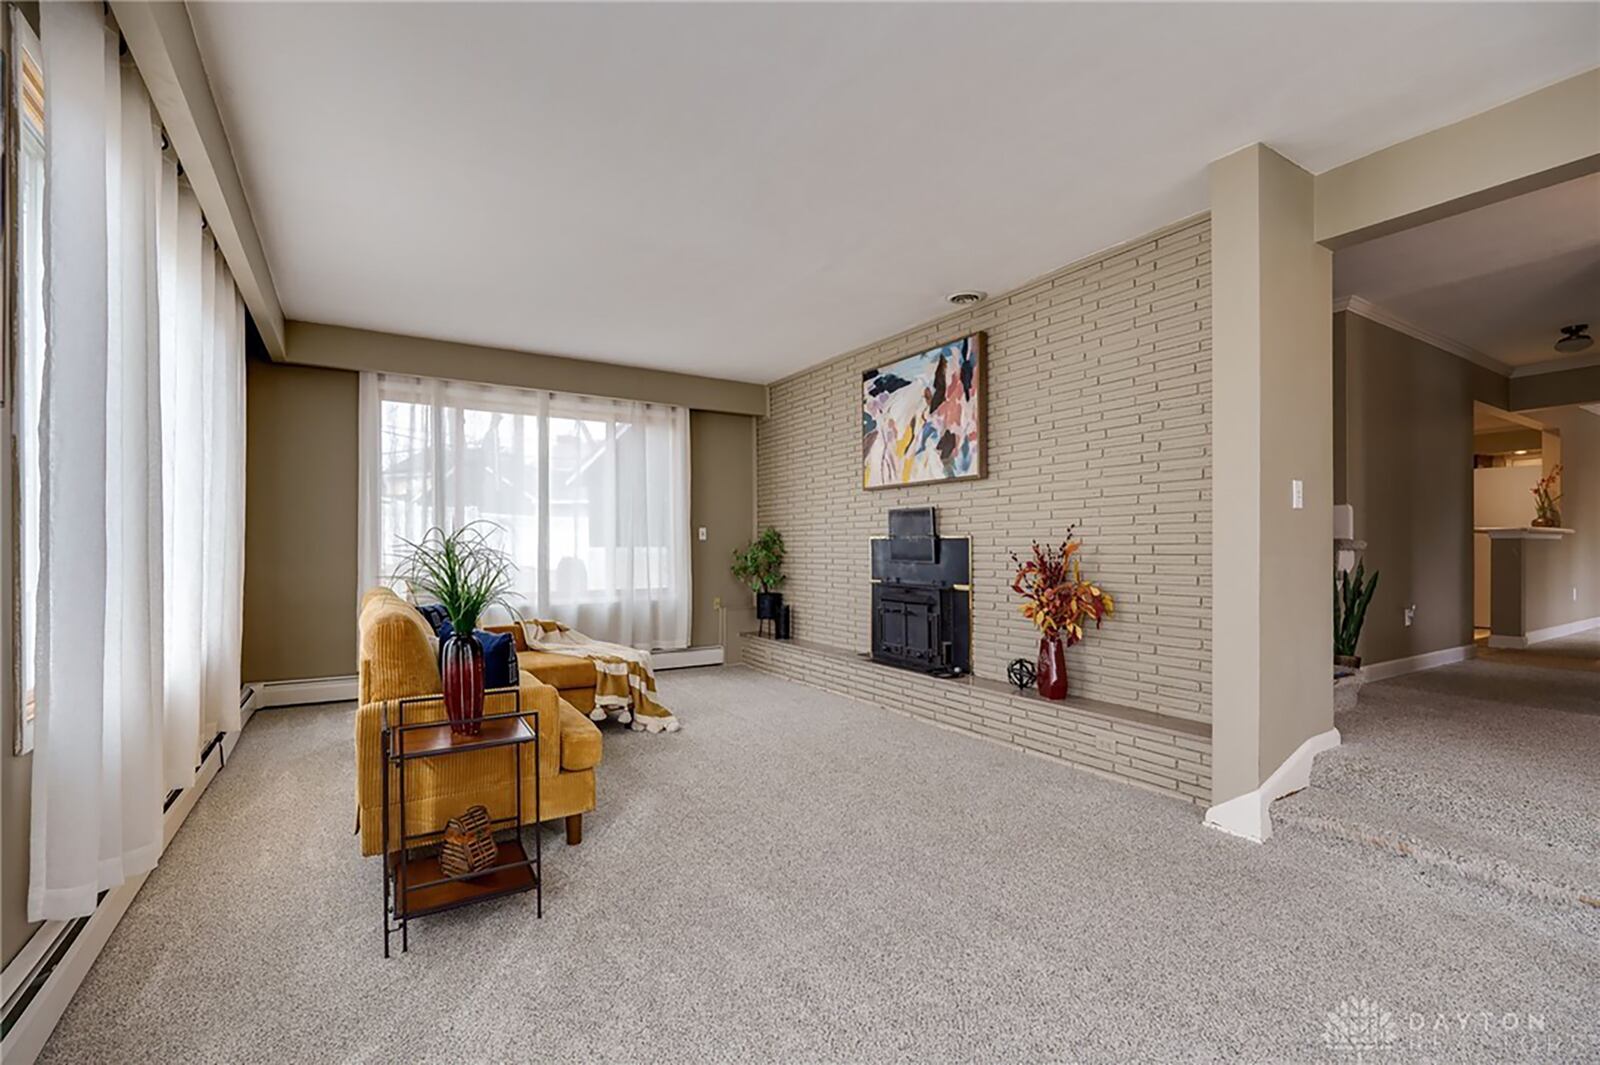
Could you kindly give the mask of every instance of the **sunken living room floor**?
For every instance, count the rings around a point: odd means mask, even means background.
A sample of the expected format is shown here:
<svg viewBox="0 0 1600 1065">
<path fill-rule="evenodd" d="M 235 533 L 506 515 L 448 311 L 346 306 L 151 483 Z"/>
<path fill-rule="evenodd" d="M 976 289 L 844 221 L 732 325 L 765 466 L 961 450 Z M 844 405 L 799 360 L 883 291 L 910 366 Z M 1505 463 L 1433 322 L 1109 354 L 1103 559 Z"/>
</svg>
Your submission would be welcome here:
<svg viewBox="0 0 1600 1065">
<path fill-rule="evenodd" d="M 103 952 L 40 1060 L 52 1062 L 279 1062 L 585 1060 L 1150 1060 L 1355 1061 L 1328 1048 L 1329 1014 L 1362 999 L 1390 1015 L 1385 1060 L 1592 1060 L 1600 1051 L 1594 988 L 1600 984 L 1600 914 L 1540 904 L 1353 845 L 1288 834 L 1260 847 L 1200 827 L 1198 808 L 744 668 L 666 672 L 662 692 L 685 724 L 675 736 L 607 732 L 598 806 L 577 849 L 547 832 L 545 919 L 534 921 L 531 894 L 415 922 L 409 954 L 381 957 L 379 868 L 353 840 L 352 704 L 260 712 Z"/>
</svg>

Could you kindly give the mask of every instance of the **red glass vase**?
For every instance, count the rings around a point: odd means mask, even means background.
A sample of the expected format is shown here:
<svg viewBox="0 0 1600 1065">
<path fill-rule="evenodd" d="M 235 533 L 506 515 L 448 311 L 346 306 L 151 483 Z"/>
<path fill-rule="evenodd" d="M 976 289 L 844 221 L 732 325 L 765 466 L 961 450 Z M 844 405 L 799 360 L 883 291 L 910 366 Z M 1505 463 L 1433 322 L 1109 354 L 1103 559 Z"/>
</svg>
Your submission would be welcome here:
<svg viewBox="0 0 1600 1065">
<path fill-rule="evenodd" d="M 1041 640 L 1036 675 L 1039 694 L 1044 698 L 1052 700 L 1063 700 L 1068 694 L 1068 682 L 1063 643 L 1058 636 L 1043 636 Z"/>
<path fill-rule="evenodd" d="M 443 696 L 452 732 L 477 736 L 481 731 L 485 690 L 482 646 L 470 635 L 451 633 L 441 645 L 441 661 Z"/>
</svg>

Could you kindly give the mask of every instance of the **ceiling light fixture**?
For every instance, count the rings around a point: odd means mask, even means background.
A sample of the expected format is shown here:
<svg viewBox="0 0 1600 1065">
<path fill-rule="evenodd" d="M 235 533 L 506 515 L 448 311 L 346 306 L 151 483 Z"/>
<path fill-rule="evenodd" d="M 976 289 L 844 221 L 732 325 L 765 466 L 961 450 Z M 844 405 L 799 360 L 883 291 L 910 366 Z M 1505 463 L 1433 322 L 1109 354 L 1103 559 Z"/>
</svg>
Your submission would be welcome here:
<svg viewBox="0 0 1600 1065">
<path fill-rule="evenodd" d="M 959 307 L 969 306 L 980 302 L 986 298 L 986 293 L 974 290 L 965 290 L 950 294 L 947 298 L 948 302 Z"/>
<path fill-rule="evenodd" d="M 1514 454 L 1520 456 L 1528 454 L 1528 451 L 1525 449 L 1514 450 Z"/>
<path fill-rule="evenodd" d="M 1593 345 L 1593 339 L 1587 333 L 1588 326 L 1585 322 L 1561 327 L 1562 338 L 1553 345 L 1555 350 L 1565 354 L 1574 353 L 1585 350 Z"/>
</svg>

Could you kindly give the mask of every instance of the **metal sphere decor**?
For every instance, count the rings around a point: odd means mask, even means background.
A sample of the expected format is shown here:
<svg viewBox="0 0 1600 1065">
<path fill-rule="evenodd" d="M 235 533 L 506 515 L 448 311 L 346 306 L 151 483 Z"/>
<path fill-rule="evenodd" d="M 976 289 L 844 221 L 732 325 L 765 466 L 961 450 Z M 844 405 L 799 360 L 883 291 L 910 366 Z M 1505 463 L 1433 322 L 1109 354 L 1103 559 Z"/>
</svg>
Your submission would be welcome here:
<svg viewBox="0 0 1600 1065">
<path fill-rule="evenodd" d="M 1007 676 L 1009 680 L 1019 691 L 1026 690 L 1034 685 L 1037 678 L 1035 665 L 1026 658 L 1018 658 L 1009 663 L 1007 670 Z"/>
</svg>

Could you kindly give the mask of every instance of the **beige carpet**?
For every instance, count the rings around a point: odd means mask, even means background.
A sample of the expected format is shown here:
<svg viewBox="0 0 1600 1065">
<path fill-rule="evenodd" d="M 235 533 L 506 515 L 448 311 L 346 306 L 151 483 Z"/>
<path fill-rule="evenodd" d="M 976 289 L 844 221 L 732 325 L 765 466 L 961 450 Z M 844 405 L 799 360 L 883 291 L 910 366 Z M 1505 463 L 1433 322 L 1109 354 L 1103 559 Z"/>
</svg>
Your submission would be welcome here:
<svg viewBox="0 0 1600 1065">
<path fill-rule="evenodd" d="M 416 923 L 409 956 L 381 958 L 378 870 L 351 838 L 351 712 L 347 705 L 260 713 L 109 944 L 44 1054 L 46 1063 L 218 1062 L 783 1061 L 1350 1061 L 1328 1045 L 1329 1013 L 1360 1000 L 1389 1015 L 1384 1061 L 1593 1060 L 1599 1053 L 1600 917 L 1539 905 L 1361 847 L 1301 836 L 1258 847 L 1200 827 L 1198 809 L 1001 747 L 738 668 L 665 673 L 662 691 L 685 725 L 671 737 L 608 732 L 600 802 L 582 847 L 566 849 L 551 832 L 544 921 L 526 896 Z M 1535 1015 L 1540 1037 L 1498 1027 L 1500 1017 Z M 1467 1024 L 1436 1031 L 1433 1019 L 1465 1013 Z"/>
<path fill-rule="evenodd" d="M 1592 629 L 1582 633 L 1540 642 L 1524 648 L 1488 648 L 1486 639 L 1477 646 L 1477 656 L 1485 661 L 1508 665 L 1518 665 L 1593 672 L 1600 673 L 1600 629 Z"/>
<path fill-rule="evenodd" d="M 1600 906 L 1600 674 L 1481 659 L 1364 686 L 1357 707 L 1336 717 L 1343 745 L 1318 757 L 1307 789 L 1274 805 L 1273 817 L 1281 824 L 1359 841 L 1514 892 L 1571 905 Z"/>
</svg>

